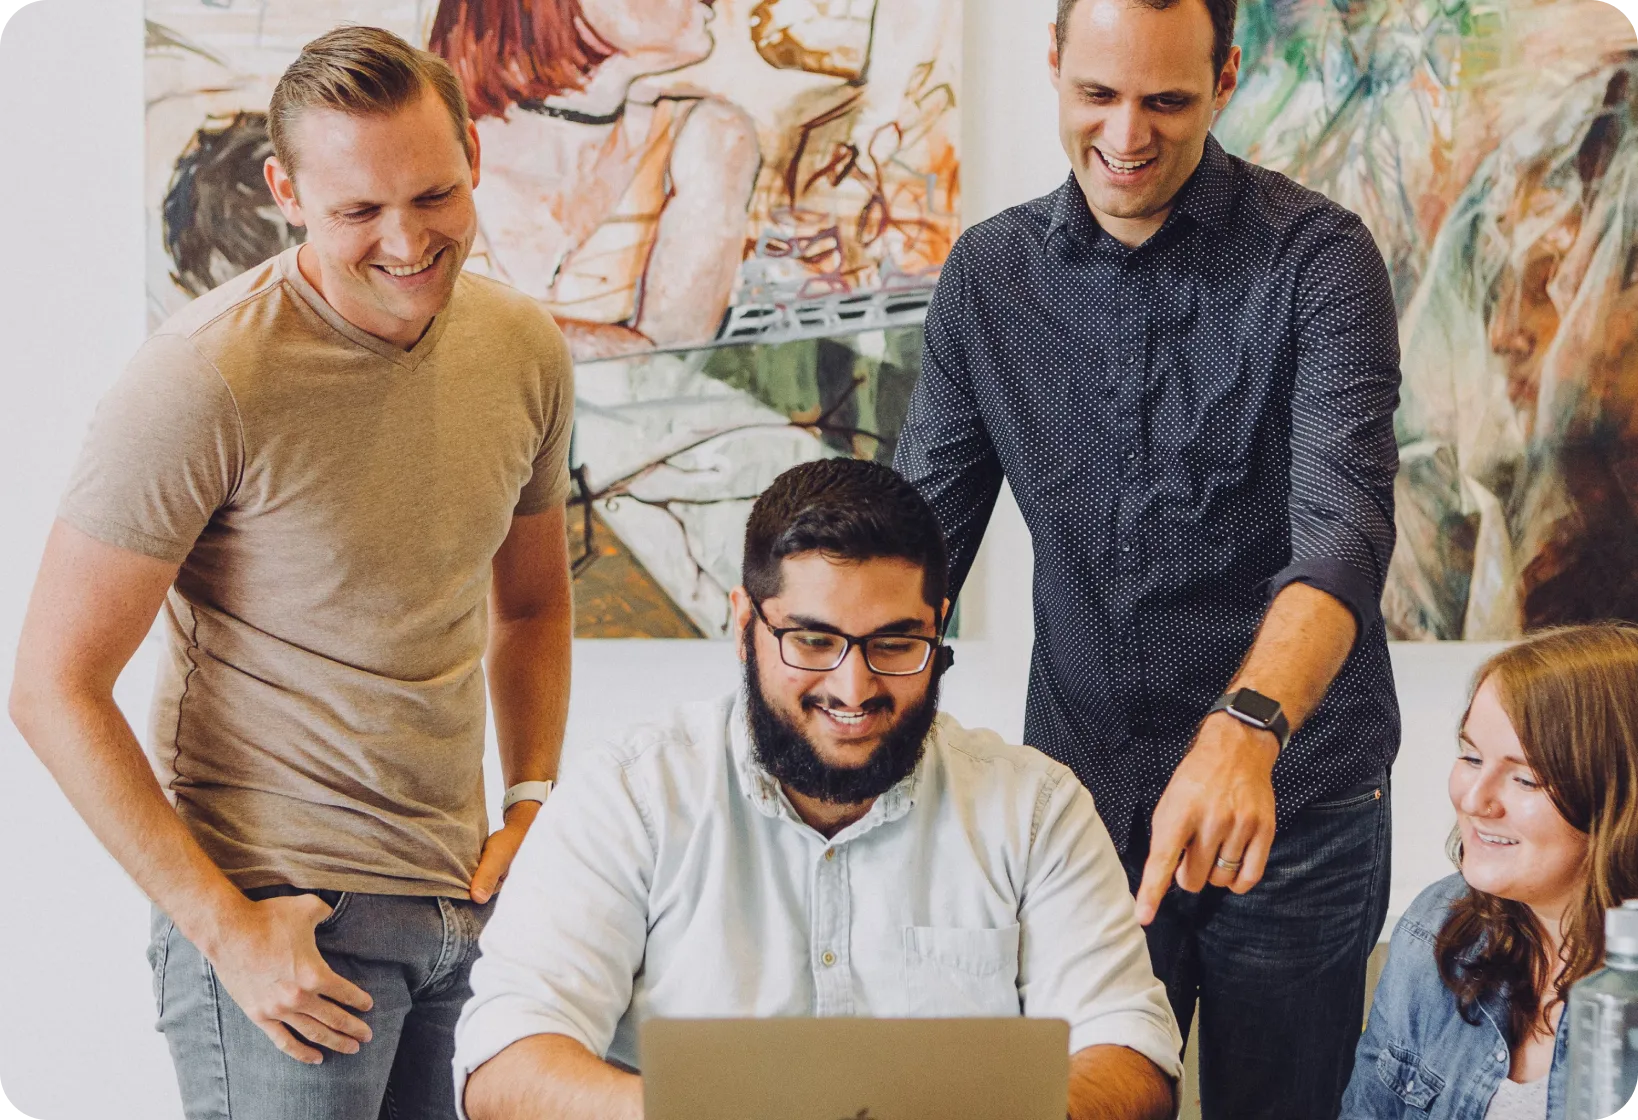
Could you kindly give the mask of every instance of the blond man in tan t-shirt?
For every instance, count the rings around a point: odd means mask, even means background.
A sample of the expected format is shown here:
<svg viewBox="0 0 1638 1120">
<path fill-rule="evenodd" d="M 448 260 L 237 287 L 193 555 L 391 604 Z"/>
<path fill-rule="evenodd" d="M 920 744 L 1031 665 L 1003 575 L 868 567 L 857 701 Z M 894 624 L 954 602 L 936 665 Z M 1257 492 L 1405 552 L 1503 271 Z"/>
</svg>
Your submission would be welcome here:
<svg viewBox="0 0 1638 1120">
<path fill-rule="evenodd" d="M 308 241 L 200 298 L 155 332 L 101 405 L 52 532 L 25 624 L 10 706 L 16 723 L 95 833 L 156 904 L 151 949 L 160 1011 L 189 1118 L 452 1117 L 451 1038 L 489 905 L 556 772 L 568 697 L 571 610 L 564 516 L 573 389 L 567 347 L 552 320 L 524 295 L 461 271 L 475 236 L 479 146 L 456 80 L 443 62 L 380 30 L 348 27 L 309 44 L 274 92 L 267 178 L 275 202 Z M 165 645 L 150 726 L 152 767 L 112 698 L 113 683 L 161 610 Z M 510 804 L 499 832 L 488 833 L 482 774 L 486 677 Z"/>
</svg>

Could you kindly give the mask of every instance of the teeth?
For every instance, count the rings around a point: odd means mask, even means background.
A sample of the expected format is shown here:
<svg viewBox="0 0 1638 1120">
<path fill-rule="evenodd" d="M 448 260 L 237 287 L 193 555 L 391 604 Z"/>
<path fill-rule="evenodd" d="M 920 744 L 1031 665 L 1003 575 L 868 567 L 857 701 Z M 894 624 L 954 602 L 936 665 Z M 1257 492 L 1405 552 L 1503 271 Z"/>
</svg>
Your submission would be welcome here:
<svg viewBox="0 0 1638 1120">
<path fill-rule="evenodd" d="M 853 713 L 843 712 L 828 708 L 821 708 L 825 713 L 839 722 L 854 724 L 864 721 L 866 713 L 862 712 Z"/>
<path fill-rule="evenodd" d="M 419 262 L 411 266 L 396 267 L 383 265 L 379 266 L 390 275 L 401 278 L 412 276 L 424 271 L 432 265 L 438 254 L 434 252 Z"/>
<path fill-rule="evenodd" d="M 1499 845 L 1510 846 L 1518 844 L 1519 840 L 1488 834 L 1475 830 L 1480 839 L 1488 843 Z"/>
<path fill-rule="evenodd" d="M 1153 160 L 1147 160 L 1131 162 L 1119 160 L 1109 156 L 1100 150 L 1099 154 L 1112 169 L 1124 172 L 1134 171 L 1148 165 Z"/>
</svg>

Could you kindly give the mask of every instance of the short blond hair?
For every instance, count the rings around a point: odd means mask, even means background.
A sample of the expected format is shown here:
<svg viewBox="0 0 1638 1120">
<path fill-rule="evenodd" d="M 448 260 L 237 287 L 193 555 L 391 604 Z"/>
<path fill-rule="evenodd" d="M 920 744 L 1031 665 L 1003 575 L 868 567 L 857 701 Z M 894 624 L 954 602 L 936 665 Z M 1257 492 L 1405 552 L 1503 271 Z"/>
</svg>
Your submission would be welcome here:
<svg viewBox="0 0 1638 1120">
<path fill-rule="evenodd" d="M 447 108 L 458 140 L 470 161 L 467 131 L 470 116 L 462 86 L 447 62 L 437 55 L 416 48 L 392 32 L 369 26 L 341 26 L 306 44 L 298 58 L 284 72 L 274 90 L 267 115 L 272 150 L 287 174 L 294 177 L 297 159 L 290 133 L 303 112 L 318 107 L 355 115 L 391 114 L 417 100 L 428 88 L 435 92 Z"/>
</svg>

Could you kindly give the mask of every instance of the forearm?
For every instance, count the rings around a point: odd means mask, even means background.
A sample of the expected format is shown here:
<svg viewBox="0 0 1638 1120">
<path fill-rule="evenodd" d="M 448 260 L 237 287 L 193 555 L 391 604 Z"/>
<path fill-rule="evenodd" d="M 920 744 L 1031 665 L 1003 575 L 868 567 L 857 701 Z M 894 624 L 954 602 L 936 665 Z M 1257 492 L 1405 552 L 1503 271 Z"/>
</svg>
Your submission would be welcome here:
<svg viewBox="0 0 1638 1120">
<path fill-rule="evenodd" d="M 1248 687 L 1280 702 L 1294 732 L 1317 708 L 1348 657 L 1357 636 L 1357 623 L 1351 610 L 1335 597 L 1308 584 L 1292 583 L 1283 589 L 1270 605 L 1252 647 L 1229 688 Z"/>
<path fill-rule="evenodd" d="M 565 605 L 523 618 L 492 617 L 486 668 L 504 779 L 508 787 L 519 782 L 556 778 L 568 709 L 572 644 L 572 611 Z"/>
<path fill-rule="evenodd" d="M 92 832 L 146 895 L 176 923 L 181 932 L 210 958 L 233 921 L 243 917 L 250 904 L 205 853 L 169 804 L 134 734 L 112 698 L 43 687 L 31 687 L 20 674 L 12 698 L 12 716 L 28 742 Z"/>
<path fill-rule="evenodd" d="M 1121 1046 L 1102 1045 L 1085 1048 L 1072 1056 L 1070 1068 L 1068 1120 L 1167 1120 L 1176 1114 L 1175 1085 L 1150 1060 L 1137 1052 Z"/>
<path fill-rule="evenodd" d="M 621 1071 L 596 1057 L 575 1040 L 559 1035 L 535 1035 L 513 1044 L 474 1071 L 465 1088 L 464 1105 L 470 1120 L 537 1120 L 546 1116 L 556 1120 L 641 1120 L 643 1109 L 640 1077 Z"/>
</svg>

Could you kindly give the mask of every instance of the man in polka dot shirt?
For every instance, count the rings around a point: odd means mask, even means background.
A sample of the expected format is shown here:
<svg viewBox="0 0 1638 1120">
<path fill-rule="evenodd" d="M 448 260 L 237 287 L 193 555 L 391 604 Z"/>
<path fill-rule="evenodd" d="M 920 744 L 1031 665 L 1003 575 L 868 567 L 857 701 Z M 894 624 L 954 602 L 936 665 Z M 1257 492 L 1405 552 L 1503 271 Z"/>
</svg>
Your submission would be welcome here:
<svg viewBox="0 0 1638 1120">
<path fill-rule="evenodd" d="M 965 579 L 1004 478 L 1032 531 L 1035 555 L 1035 639 L 1025 739 L 1071 766 L 1089 788 L 1126 864 L 1153 961 L 1186 1032 L 1199 1002 L 1202 1104 L 1207 1118 L 1334 1117 L 1360 1032 L 1366 962 L 1385 918 L 1389 860 L 1388 772 L 1398 747 L 1399 719 L 1378 600 L 1393 545 L 1394 414 L 1400 377 L 1395 308 L 1383 259 L 1358 217 L 1279 175 L 1228 156 L 1208 132 L 1238 84 L 1234 0 L 1060 0 L 1049 58 L 1072 175 L 1059 190 L 971 228 L 952 251 L 929 313 L 924 364 L 895 463 L 928 497 L 948 535 L 955 586 Z"/>
</svg>

